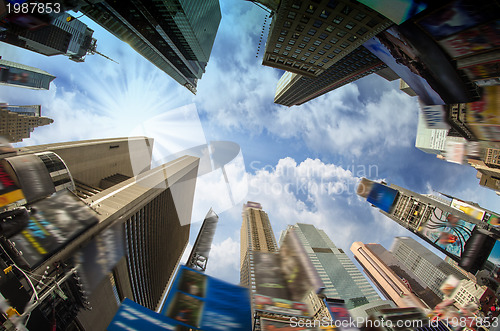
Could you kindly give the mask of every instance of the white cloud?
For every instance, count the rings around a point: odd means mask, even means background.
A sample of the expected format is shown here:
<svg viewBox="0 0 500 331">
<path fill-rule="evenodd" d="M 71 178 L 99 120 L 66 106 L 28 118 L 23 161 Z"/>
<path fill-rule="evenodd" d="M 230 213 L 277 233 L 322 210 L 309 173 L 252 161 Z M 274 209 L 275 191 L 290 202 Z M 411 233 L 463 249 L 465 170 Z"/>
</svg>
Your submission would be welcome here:
<svg viewBox="0 0 500 331">
<path fill-rule="evenodd" d="M 210 253 L 209 259 L 207 263 L 207 268 L 206 273 L 217 278 L 225 280 L 232 283 L 239 283 L 240 255 L 240 243 L 229 237 L 219 243 L 213 244 Z"/>
</svg>

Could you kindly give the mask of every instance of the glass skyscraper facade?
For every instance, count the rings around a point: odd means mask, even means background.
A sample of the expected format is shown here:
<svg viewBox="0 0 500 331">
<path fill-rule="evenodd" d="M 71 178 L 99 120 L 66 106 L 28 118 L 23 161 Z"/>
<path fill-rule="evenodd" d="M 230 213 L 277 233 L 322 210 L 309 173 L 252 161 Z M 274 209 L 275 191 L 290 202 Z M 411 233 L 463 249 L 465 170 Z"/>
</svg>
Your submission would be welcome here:
<svg viewBox="0 0 500 331">
<path fill-rule="evenodd" d="M 158 1 L 142 1 L 122 2 L 103 1 L 91 5 L 83 3 L 79 10 L 99 24 L 121 40 L 126 42 L 143 56 L 192 92 L 196 93 L 197 80 L 201 78 L 207 64 L 221 18 L 219 0 L 180 0 Z"/>
</svg>

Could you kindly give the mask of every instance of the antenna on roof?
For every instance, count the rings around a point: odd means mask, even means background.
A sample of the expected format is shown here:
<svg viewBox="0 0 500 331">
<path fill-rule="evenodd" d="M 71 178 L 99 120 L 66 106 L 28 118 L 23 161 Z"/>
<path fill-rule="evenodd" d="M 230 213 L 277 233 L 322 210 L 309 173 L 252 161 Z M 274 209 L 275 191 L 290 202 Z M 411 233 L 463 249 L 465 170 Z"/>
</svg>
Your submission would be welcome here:
<svg viewBox="0 0 500 331">
<path fill-rule="evenodd" d="M 107 56 L 101 53 L 96 50 L 97 46 L 97 41 L 94 37 L 91 42 L 91 44 L 87 52 L 87 54 L 93 55 L 96 54 L 100 55 L 105 58 L 115 63 L 119 64 L 118 62 Z"/>
</svg>

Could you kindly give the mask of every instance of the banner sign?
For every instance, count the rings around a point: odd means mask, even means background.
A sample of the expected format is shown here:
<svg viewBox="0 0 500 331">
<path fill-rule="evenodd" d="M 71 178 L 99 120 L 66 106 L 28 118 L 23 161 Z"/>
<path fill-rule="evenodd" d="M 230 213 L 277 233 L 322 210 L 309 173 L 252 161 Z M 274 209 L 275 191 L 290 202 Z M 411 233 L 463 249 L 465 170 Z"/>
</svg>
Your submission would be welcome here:
<svg viewBox="0 0 500 331">
<path fill-rule="evenodd" d="M 7 173 L 0 163 L 0 207 L 2 207 L 17 201 L 24 199 L 23 193 L 19 187 L 15 183 L 11 176 Z"/>
<path fill-rule="evenodd" d="M 46 259 L 61 249 L 69 242 L 82 233 L 87 229 L 98 222 L 97 214 L 76 197 L 68 191 L 64 190 L 31 205 L 30 215 L 30 219 L 28 224 L 24 230 L 9 239 L 15 246 L 18 251 L 22 251 L 22 256 L 26 261 L 31 269 L 41 264 Z"/>
<path fill-rule="evenodd" d="M 455 215 L 445 212 L 439 208 L 435 207 L 431 212 L 430 217 L 420 225 L 417 231 L 421 235 L 437 246 L 459 259 L 463 253 L 465 245 L 471 236 L 475 225 L 461 219 Z"/>
<path fill-rule="evenodd" d="M 254 305 L 254 309 L 264 311 L 271 313 L 306 317 L 311 316 L 305 303 L 288 300 L 279 298 L 275 298 L 258 294 L 253 295 Z"/>
<path fill-rule="evenodd" d="M 178 272 L 164 306 L 161 314 L 176 321 L 181 325 L 199 330 L 210 331 L 226 330 L 245 331 L 251 329 L 251 315 L 249 290 L 247 288 L 231 284 L 206 275 L 193 269 L 189 268 L 185 266 L 181 266 Z"/>
<path fill-rule="evenodd" d="M 388 213 L 390 213 L 393 205 L 398 194 L 398 191 L 387 186 L 379 183 L 374 182 L 371 190 L 367 197 L 367 201 L 376 207 Z"/>
</svg>

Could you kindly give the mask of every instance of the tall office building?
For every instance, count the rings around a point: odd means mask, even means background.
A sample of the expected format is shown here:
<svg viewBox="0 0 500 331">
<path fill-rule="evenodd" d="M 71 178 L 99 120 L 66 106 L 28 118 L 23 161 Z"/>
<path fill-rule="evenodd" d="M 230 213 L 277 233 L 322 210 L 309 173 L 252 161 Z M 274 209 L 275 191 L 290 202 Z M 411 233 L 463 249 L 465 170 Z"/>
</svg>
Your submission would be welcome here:
<svg viewBox="0 0 500 331">
<path fill-rule="evenodd" d="M 43 70 L 33 67 L 9 61 L 0 58 L 0 85 L 21 87 L 42 90 L 40 89 L 48 90 L 51 81 L 55 79 L 56 77 Z"/>
<path fill-rule="evenodd" d="M 384 183 L 379 183 L 363 178 L 359 184 L 357 193 L 364 198 L 386 216 L 415 234 L 449 257 L 458 262 L 461 267 L 467 271 L 475 273 L 482 267 L 495 243 L 495 236 L 498 236 L 498 231 L 487 222 L 489 215 L 494 213 L 454 198 L 450 201 L 437 198 L 432 196 L 419 194 L 393 184 L 389 186 Z"/>
<path fill-rule="evenodd" d="M 169 75 L 192 92 L 196 93 L 197 80 L 201 78 L 209 59 L 212 48 L 221 18 L 219 0 L 202 0 L 135 1 L 125 3 L 105 0 L 89 3 L 82 1 L 77 9 L 106 29 L 118 38 L 132 46 L 135 50 L 160 69 Z"/>
<path fill-rule="evenodd" d="M 0 34 L 0 40 L 9 44 L 27 49 L 47 56 L 60 55 L 65 55 L 75 62 L 83 62 L 87 54 L 95 44 L 96 40 L 92 38 L 93 32 L 87 25 L 65 13 L 52 14 L 52 22 L 36 29 L 29 29 L 12 23 L 4 24 L 4 30 Z"/>
<path fill-rule="evenodd" d="M 274 233 L 271 226 L 267 213 L 263 211 L 260 203 L 252 202 L 248 201 L 243 207 L 242 217 L 243 219 L 240 235 L 241 242 L 240 245 L 240 285 L 249 287 L 252 283 L 252 274 L 250 268 L 250 252 L 254 251 L 261 252 L 277 252 L 278 249 Z"/>
<path fill-rule="evenodd" d="M 279 81 L 274 101 L 275 103 L 287 106 L 300 105 L 326 93 L 357 80 L 372 73 L 389 68 L 385 64 L 363 46 L 360 46 L 351 52 L 317 76 L 313 78 L 294 73 L 286 72 Z"/>
<path fill-rule="evenodd" d="M 390 26 L 393 22 L 357 1 L 335 0 L 312 1 L 308 0 L 282 0 L 277 11 L 273 16 L 262 64 L 308 77 L 316 77 L 324 72 L 331 66 L 358 48 L 366 41 Z"/>
<path fill-rule="evenodd" d="M 288 227 L 287 231 L 295 230 L 301 243 L 308 255 L 308 257 L 317 271 L 325 286 L 323 294 L 329 298 L 340 299 L 344 300 L 346 308 L 349 309 L 354 318 L 359 317 L 367 317 L 370 313 L 380 309 L 394 307 L 391 301 L 382 300 L 360 271 L 356 267 L 343 250 L 337 247 L 330 239 L 323 230 L 317 229 L 314 225 L 298 223 Z M 284 237 L 285 233 L 281 235 Z"/>
<path fill-rule="evenodd" d="M 3 136 L 12 143 L 20 142 L 24 139 L 30 137 L 31 132 L 37 127 L 52 124 L 54 119 L 34 115 L 36 108 L 33 112 L 25 111 L 18 112 L 10 111 L 8 107 L 0 106 L 0 136 Z M 23 109 L 19 108 L 18 110 L 33 110 L 31 109 Z"/>
<path fill-rule="evenodd" d="M 368 276 L 386 298 L 393 301 L 399 307 L 408 307 L 433 308 L 442 301 L 436 294 L 411 271 L 395 258 L 392 254 L 379 244 L 364 244 L 361 242 L 354 242 L 350 248 L 356 259 L 361 265 Z"/>
<path fill-rule="evenodd" d="M 157 310 L 188 242 L 192 206 L 198 166 L 198 158 L 185 156 L 150 170 L 153 140 L 147 137 L 93 140 L 25 147 L 19 149 L 17 158 L 49 151 L 57 155 L 70 172 L 76 187 L 75 193 L 95 214 L 98 222 L 64 245 L 62 249 L 43 257 L 30 272 L 41 275 L 48 269 L 58 273 L 57 266 L 62 263 L 79 265 L 78 273 L 88 294 L 88 300 L 93 309 L 80 311 L 76 319 L 71 322 L 66 320 L 57 322 L 78 330 L 102 330 L 106 328 L 119 307 L 121 300 L 127 297 L 150 309 Z M 50 311 L 57 296 L 40 303 L 40 309 Z"/>
<path fill-rule="evenodd" d="M 404 266 L 410 270 L 437 295 L 442 298 L 444 296 L 439 289 L 448 276 L 448 275 L 452 275 L 459 279 L 467 279 L 467 277 L 453 267 L 428 249 L 410 237 L 396 237 L 391 248 L 392 253 Z"/>
</svg>

